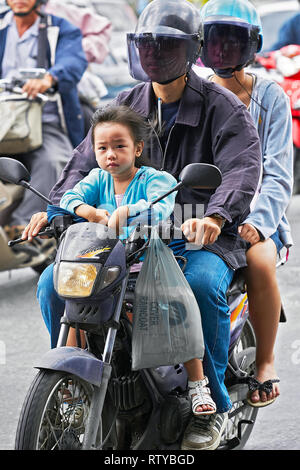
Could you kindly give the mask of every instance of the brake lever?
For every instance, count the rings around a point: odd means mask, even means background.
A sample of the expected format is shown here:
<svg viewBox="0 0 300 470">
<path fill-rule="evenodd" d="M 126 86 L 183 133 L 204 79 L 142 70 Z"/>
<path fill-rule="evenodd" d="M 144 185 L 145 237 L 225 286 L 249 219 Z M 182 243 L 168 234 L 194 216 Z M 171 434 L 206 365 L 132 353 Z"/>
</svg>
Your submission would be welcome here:
<svg viewBox="0 0 300 470">
<path fill-rule="evenodd" d="M 38 233 L 36 236 L 40 237 L 41 236 L 53 237 L 55 235 L 55 231 L 51 228 L 47 227 L 44 231 Z M 11 240 L 8 243 L 9 248 L 10 247 L 12 247 L 17 244 L 24 242 L 28 242 L 28 239 L 17 238 L 19 239 Z"/>
</svg>

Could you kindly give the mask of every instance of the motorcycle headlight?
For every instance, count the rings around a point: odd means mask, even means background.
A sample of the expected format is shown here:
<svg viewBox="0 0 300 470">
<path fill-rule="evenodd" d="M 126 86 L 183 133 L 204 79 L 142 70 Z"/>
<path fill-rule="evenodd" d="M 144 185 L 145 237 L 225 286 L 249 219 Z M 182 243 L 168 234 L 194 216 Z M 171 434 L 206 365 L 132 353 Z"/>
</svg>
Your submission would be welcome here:
<svg viewBox="0 0 300 470">
<path fill-rule="evenodd" d="M 93 288 L 97 275 L 97 269 L 95 265 L 87 263 L 83 263 L 61 262 L 59 268 L 58 275 L 57 288 L 58 294 L 64 297 L 88 297 L 91 295 Z"/>
</svg>

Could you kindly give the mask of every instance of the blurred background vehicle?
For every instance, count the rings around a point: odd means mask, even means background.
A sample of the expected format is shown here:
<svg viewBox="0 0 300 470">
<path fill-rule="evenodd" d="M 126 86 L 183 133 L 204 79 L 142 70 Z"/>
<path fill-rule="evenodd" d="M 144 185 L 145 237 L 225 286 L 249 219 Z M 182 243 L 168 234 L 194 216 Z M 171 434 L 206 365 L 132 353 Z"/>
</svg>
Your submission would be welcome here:
<svg viewBox="0 0 300 470">
<path fill-rule="evenodd" d="M 121 91 L 133 87 L 137 82 L 130 76 L 127 61 L 127 51 L 126 32 L 134 32 L 137 20 L 137 16 L 134 10 L 126 0 L 61 0 L 62 2 L 72 4 L 81 7 L 90 8 L 96 13 L 109 19 L 112 25 L 111 36 L 109 44 L 109 51 L 103 63 L 102 64 L 94 63 L 90 64 L 90 71 L 100 77 L 103 81 L 107 89 L 107 94 L 101 99 L 102 105 L 111 100 Z"/>
<path fill-rule="evenodd" d="M 279 31 L 284 22 L 285 22 L 299 11 L 299 4 L 298 0 L 275 1 L 267 0 L 250 0 L 256 7 L 261 18 L 262 26 L 264 34 L 264 38 L 263 47 L 262 51 L 268 51 L 277 40 Z"/>
</svg>

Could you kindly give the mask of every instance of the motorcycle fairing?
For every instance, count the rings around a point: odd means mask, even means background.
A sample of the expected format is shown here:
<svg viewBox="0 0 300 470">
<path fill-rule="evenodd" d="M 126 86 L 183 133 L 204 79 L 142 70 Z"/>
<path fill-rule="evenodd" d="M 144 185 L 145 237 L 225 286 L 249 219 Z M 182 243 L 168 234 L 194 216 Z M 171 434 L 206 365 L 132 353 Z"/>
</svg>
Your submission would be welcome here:
<svg viewBox="0 0 300 470">
<path fill-rule="evenodd" d="M 56 261 L 79 261 L 85 258 L 104 265 L 108 259 L 114 248 L 119 242 L 114 231 L 101 224 L 89 222 L 82 222 L 82 223 L 72 225 L 68 228 L 62 241 Z"/>
<path fill-rule="evenodd" d="M 94 329 L 100 325 L 110 320 L 114 313 L 118 300 L 118 296 L 112 292 L 102 299 L 94 301 L 84 301 L 66 300 L 66 305 L 65 312 L 69 322 L 72 323 L 78 323 L 80 328 L 86 330 Z"/>
<path fill-rule="evenodd" d="M 39 364 L 35 366 L 35 368 L 67 372 L 78 376 L 82 379 L 96 386 L 100 386 L 105 368 L 110 366 L 97 358 L 89 352 L 80 348 L 76 347 L 62 346 L 64 347 L 55 348 L 50 350 L 44 355 Z"/>
</svg>

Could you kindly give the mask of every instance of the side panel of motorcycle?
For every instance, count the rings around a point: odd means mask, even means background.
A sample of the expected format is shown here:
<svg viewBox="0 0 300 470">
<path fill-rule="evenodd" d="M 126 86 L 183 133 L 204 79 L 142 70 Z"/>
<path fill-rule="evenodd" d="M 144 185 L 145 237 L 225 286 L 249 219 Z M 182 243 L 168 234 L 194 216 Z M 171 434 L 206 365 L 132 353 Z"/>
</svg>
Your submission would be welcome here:
<svg viewBox="0 0 300 470">
<path fill-rule="evenodd" d="M 162 395 L 166 395 L 176 388 L 180 388 L 182 392 L 186 390 L 187 382 L 188 378 L 186 370 L 181 363 L 174 366 L 161 366 L 155 369 L 149 369 L 150 373 L 154 379 L 157 387 Z"/>
<path fill-rule="evenodd" d="M 62 371 L 76 375 L 90 383 L 97 386 L 101 385 L 103 372 L 105 364 L 87 351 L 76 347 L 71 347 L 66 346 L 49 350 L 44 356 L 39 364 L 34 368 Z"/>
<path fill-rule="evenodd" d="M 229 299 L 230 313 L 230 327 L 231 331 L 230 342 L 230 350 L 239 337 L 244 324 L 248 317 L 249 312 L 248 307 L 248 298 L 246 293 L 242 293 Z"/>
</svg>

